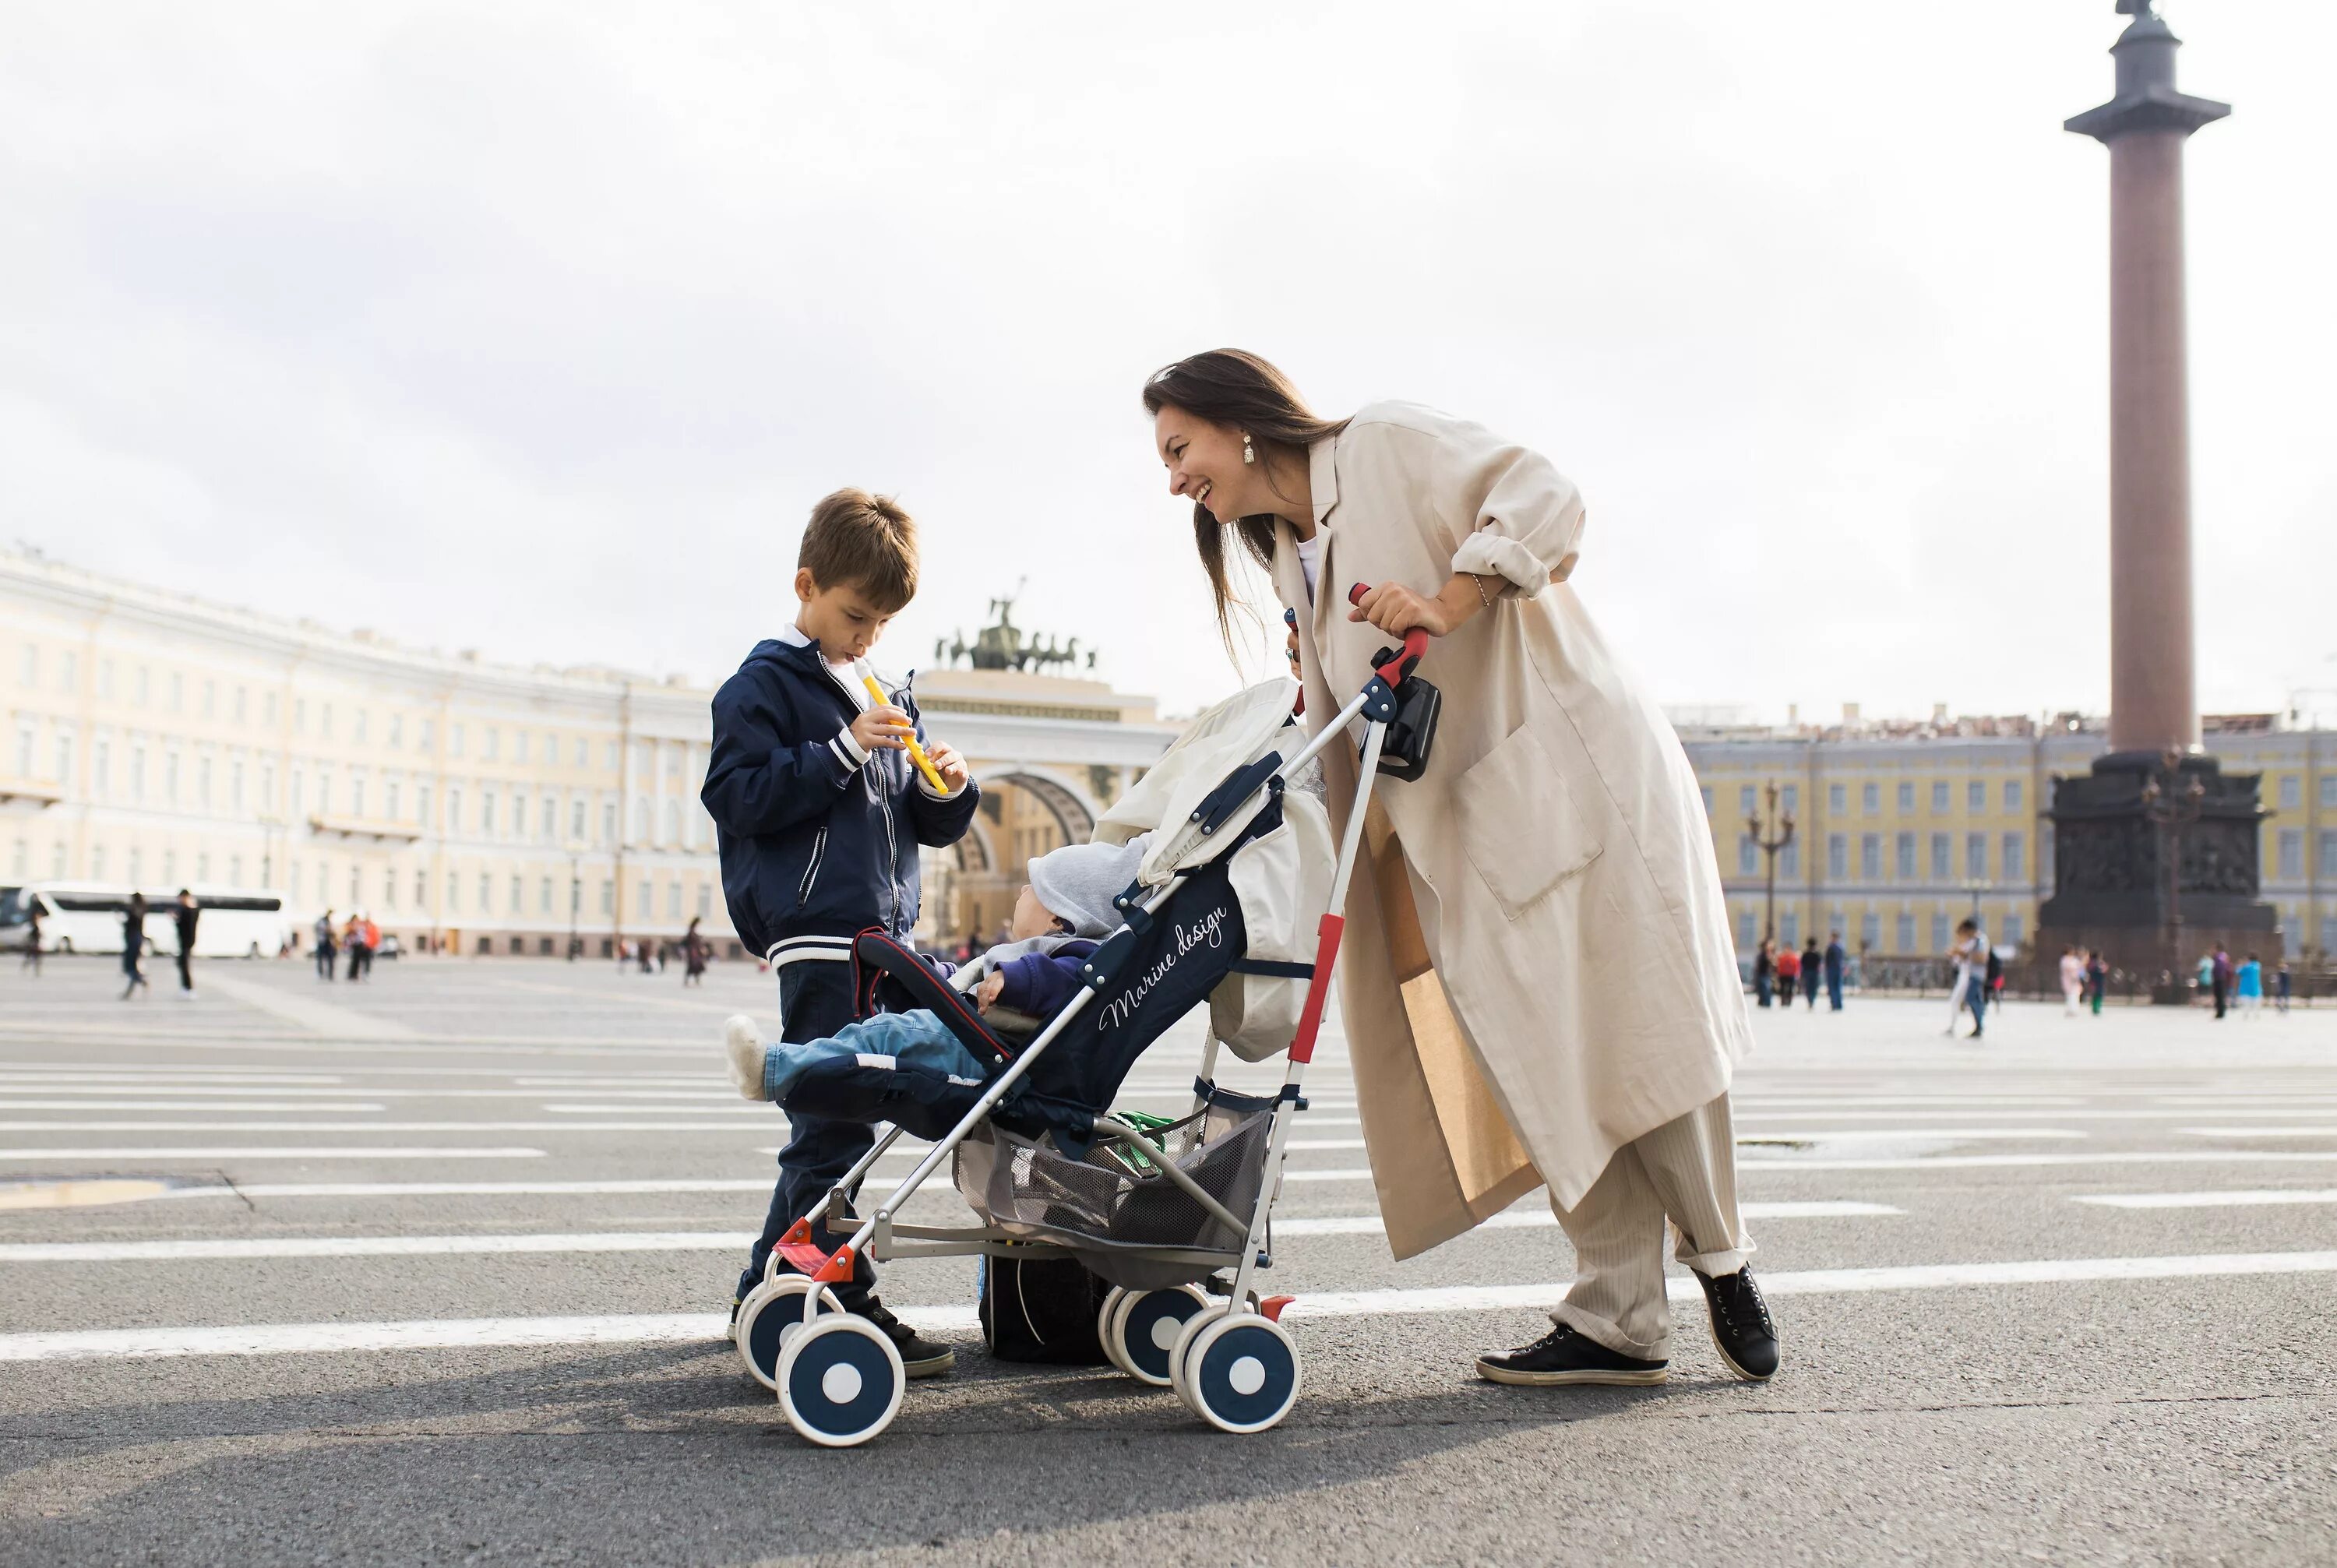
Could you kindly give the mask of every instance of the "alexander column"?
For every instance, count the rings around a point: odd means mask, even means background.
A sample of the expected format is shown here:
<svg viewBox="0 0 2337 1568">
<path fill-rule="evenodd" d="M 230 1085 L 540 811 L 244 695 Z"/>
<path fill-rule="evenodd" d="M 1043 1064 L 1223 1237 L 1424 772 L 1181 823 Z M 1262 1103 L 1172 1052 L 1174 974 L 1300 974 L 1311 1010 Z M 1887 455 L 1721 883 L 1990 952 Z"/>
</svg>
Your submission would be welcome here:
<svg viewBox="0 0 2337 1568">
<path fill-rule="evenodd" d="M 2056 893 L 2041 908 L 2037 953 L 2049 960 L 2065 942 L 2103 951 L 2112 965 L 2157 980 L 2183 974 L 2199 948 L 2219 940 L 2277 956 L 2276 911 L 2258 900 L 2259 775 L 2226 775 L 2199 750 L 2193 634 L 2182 169 L 2184 144 L 2195 131 L 2230 113 L 2230 106 L 2176 89 L 2176 38 L 2148 0 L 2117 0 L 2117 12 L 2134 17 L 2114 46 L 2116 96 L 2066 122 L 2066 130 L 2099 139 L 2110 152 L 2110 471 L 2111 690 L 2110 749 L 2086 777 L 2055 780 Z M 2163 999 L 2177 1000 L 2180 986 L 2166 985 Z"/>
</svg>

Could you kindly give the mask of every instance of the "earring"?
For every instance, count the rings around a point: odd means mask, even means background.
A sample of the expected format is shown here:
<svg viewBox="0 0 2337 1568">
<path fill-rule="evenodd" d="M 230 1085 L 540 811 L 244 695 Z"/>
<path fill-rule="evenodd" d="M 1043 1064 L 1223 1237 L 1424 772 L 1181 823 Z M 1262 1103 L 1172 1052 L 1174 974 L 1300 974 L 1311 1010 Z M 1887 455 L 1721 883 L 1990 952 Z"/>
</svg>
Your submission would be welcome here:
<svg viewBox="0 0 2337 1568">
<path fill-rule="evenodd" d="M 1256 461 L 1256 454 L 1251 442 L 1251 437 L 1246 433 L 1244 438 L 1243 460 L 1246 465 L 1253 465 Z"/>
</svg>

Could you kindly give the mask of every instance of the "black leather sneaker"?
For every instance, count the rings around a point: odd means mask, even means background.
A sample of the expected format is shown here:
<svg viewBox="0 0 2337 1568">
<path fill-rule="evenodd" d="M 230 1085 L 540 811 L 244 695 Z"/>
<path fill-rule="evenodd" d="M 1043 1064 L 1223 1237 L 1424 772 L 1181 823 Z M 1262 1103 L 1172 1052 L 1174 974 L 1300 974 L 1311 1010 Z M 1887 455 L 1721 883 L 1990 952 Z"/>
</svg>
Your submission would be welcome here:
<svg viewBox="0 0 2337 1568">
<path fill-rule="evenodd" d="M 1776 1372 L 1782 1357 L 1775 1327 L 1748 1265 L 1733 1273 L 1716 1278 L 1697 1274 L 1707 1302 L 1714 1341 L 1725 1362 L 1740 1378 L 1765 1382 Z"/>
<path fill-rule="evenodd" d="M 912 1379 L 939 1376 L 953 1370 L 955 1350 L 946 1344 L 926 1340 L 895 1317 L 873 1295 L 858 1314 L 877 1328 L 892 1341 L 902 1358 L 905 1376 Z"/>
<path fill-rule="evenodd" d="M 1532 1387 L 1584 1385 L 1644 1386 L 1665 1382 L 1668 1372 L 1667 1361 L 1638 1359 L 1612 1350 L 1563 1325 L 1532 1344 L 1514 1350 L 1480 1357 L 1475 1364 L 1481 1377 L 1504 1384 Z"/>
</svg>

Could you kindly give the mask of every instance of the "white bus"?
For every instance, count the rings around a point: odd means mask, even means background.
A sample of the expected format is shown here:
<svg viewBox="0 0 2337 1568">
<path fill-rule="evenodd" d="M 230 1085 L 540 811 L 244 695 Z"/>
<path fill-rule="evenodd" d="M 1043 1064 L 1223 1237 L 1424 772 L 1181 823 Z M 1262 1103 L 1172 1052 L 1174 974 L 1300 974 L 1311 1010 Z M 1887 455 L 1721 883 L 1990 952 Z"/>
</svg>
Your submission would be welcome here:
<svg viewBox="0 0 2337 1568">
<path fill-rule="evenodd" d="M 42 949 L 50 954 L 121 954 L 123 921 L 132 889 L 129 885 L 50 882 L 31 884 L 11 890 L 0 903 L 0 944 L 20 952 L 26 944 L 32 908 L 40 909 Z M 192 887 L 200 911 L 195 950 L 197 957 L 273 957 L 284 948 L 292 934 L 280 896 L 263 890 L 204 886 Z M 144 928 L 150 953 L 161 956 L 175 956 L 178 946 L 175 924 L 176 887 L 167 889 L 143 888 L 149 908 Z"/>
</svg>

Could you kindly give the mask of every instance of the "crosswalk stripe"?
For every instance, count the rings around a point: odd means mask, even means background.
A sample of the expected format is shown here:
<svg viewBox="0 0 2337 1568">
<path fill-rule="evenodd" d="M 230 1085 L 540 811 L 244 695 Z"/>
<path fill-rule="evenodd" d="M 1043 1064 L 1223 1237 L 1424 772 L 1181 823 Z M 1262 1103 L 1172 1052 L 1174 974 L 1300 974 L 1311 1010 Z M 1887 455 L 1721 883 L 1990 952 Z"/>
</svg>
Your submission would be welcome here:
<svg viewBox="0 0 2337 1568">
<path fill-rule="evenodd" d="M 1738 1171 L 1923 1171 L 1960 1168 L 2012 1168 L 2130 1164 L 2337 1161 L 2337 1152 L 2193 1150 L 2083 1153 L 1984 1154 L 1864 1159 L 1801 1159 L 1739 1160 Z"/>
<path fill-rule="evenodd" d="M 540 1149 L 506 1147 L 298 1147 L 290 1146 L 201 1147 L 130 1147 L 0 1149 L 0 1161 L 134 1162 L 158 1164 L 173 1162 L 263 1160 L 381 1160 L 542 1158 L 545 1152 Z"/>
<path fill-rule="evenodd" d="M 164 1261 L 306 1258 L 568 1253 L 726 1251 L 750 1248 L 758 1238 L 754 1231 L 590 1231 L 482 1233 L 436 1236 L 203 1238 L 98 1242 L 34 1242 L 0 1244 L 0 1263 Z M 1747 1220 L 1899 1215 L 1904 1211 L 1889 1206 L 1853 1201 L 1745 1203 L 1740 1210 Z M 1303 1217 L 1276 1222 L 1276 1235 L 1381 1235 L 1385 1228 L 1379 1214 Z M 1483 1221 L 1478 1229 L 1550 1228 L 1558 1223 L 1550 1210 L 1526 1209 L 1501 1213 Z"/>
<path fill-rule="evenodd" d="M 2073 1195 L 2073 1201 L 2086 1204 L 2132 1210 L 2161 1210 L 2239 1206 L 2269 1206 L 2337 1203 L 2337 1189 L 2320 1190 L 2244 1190 L 2165 1193 Z"/>
<path fill-rule="evenodd" d="M 2176 1128 L 2177 1132 L 2191 1136 L 2225 1139 L 2269 1139 L 2329 1137 L 2337 1136 L 2337 1122 L 2314 1125 L 2273 1126 L 2260 1127 L 2200 1126 Z"/>
<path fill-rule="evenodd" d="M 0 1100 L 0 1112 L 56 1111 L 146 1111 L 220 1112 L 268 1112 L 292 1110 L 319 1113 L 380 1112 L 386 1109 L 383 1103 L 357 1102 L 289 1105 L 269 1102 L 191 1102 L 184 1101 L 142 1101 Z M 22 1129 L 70 1124 L 44 1122 L 0 1124 Z"/>
<path fill-rule="evenodd" d="M 0 1121 L 0 1132 L 623 1132 L 769 1133 L 775 1124 L 773 1112 L 766 1112 L 733 1123 L 646 1122 L 619 1122 L 572 1121 L 295 1122 L 83 1121 Z"/>
<path fill-rule="evenodd" d="M 533 1347 L 705 1341 L 709 1351 L 719 1345 L 726 1318 L 719 1312 L 357 1322 L 299 1323 L 23 1333 L 0 1336 L 0 1361 L 75 1360 L 382 1351 L 421 1348 Z M 2078 1282 L 2337 1272 L 2337 1251 L 2066 1259 L 1788 1271 L 1760 1275 L 1761 1288 L 1771 1298 Z M 1566 1293 L 1568 1280 L 1530 1284 L 1314 1293 L 1300 1296 L 1285 1312 L 1286 1320 L 1548 1308 Z M 967 1332 L 976 1326 L 971 1305 L 904 1308 L 927 1331 Z M 1675 1278 L 1666 1283 L 1673 1299 L 1697 1300 L 1701 1289 L 1693 1279 Z"/>
</svg>

